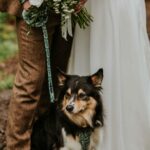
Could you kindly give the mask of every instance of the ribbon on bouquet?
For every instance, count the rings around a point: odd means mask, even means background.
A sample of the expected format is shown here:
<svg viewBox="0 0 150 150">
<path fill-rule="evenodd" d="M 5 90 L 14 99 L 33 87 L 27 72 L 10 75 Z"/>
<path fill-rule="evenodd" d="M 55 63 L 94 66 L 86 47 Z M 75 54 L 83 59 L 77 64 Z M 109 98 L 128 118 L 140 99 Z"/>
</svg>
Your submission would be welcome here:
<svg viewBox="0 0 150 150">
<path fill-rule="evenodd" d="M 70 34 L 68 35 L 73 36 L 72 27 L 72 17 L 71 19 L 72 15 L 70 13 L 67 17 L 67 18 L 65 22 L 62 26 L 61 29 L 62 33 L 62 37 L 67 40 L 67 35 Z"/>
</svg>

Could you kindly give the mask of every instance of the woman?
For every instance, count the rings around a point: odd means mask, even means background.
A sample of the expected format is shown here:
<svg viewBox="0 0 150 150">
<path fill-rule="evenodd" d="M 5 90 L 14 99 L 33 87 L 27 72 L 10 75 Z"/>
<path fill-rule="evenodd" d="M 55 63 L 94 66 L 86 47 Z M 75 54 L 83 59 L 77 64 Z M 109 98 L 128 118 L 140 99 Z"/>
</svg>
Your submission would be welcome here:
<svg viewBox="0 0 150 150">
<path fill-rule="evenodd" d="M 104 69 L 103 96 L 105 108 L 105 126 L 103 136 L 103 141 L 98 150 L 102 149 L 103 150 L 150 150 L 150 95 L 150 50 L 148 38 L 146 31 L 145 8 L 144 0 L 93 0 L 89 2 L 89 9 L 94 18 L 94 21 L 91 26 L 87 31 L 80 31 L 78 27 L 77 28 L 74 43 L 69 70 L 70 73 L 83 74 L 92 73 L 102 66 Z"/>
</svg>

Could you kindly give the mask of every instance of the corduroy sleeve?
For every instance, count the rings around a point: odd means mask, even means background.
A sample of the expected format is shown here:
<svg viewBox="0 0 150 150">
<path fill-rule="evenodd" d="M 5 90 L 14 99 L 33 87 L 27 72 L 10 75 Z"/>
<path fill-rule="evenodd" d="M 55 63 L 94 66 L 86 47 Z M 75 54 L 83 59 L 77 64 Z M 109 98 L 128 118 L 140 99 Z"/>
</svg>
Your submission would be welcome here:
<svg viewBox="0 0 150 150">
<path fill-rule="evenodd" d="M 0 0 L 0 12 L 5 12 L 11 14 L 11 15 L 20 16 L 22 11 L 22 7 L 20 1 L 18 0 Z"/>
</svg>

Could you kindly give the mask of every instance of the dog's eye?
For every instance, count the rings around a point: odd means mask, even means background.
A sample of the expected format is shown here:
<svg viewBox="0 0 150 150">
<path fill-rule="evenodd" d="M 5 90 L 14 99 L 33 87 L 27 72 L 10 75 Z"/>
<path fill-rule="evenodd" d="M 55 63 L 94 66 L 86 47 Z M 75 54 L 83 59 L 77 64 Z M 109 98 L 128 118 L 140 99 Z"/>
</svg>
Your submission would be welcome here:
<svg viewBox="0 0 150 150">
<path fill-rule="evenodd" d="M 71 94 L 68 93 L 68 91 L 65 95 L 66 100 L 67 99 L 70 99 L 71 98 Z"/>
<path fill-rule="evenodd" d="M 79 100 L 80 99 L 86 100 L 88 97 L 88 95 L 84 93 L 80 93 L 78 96 Z"/>
</svg>

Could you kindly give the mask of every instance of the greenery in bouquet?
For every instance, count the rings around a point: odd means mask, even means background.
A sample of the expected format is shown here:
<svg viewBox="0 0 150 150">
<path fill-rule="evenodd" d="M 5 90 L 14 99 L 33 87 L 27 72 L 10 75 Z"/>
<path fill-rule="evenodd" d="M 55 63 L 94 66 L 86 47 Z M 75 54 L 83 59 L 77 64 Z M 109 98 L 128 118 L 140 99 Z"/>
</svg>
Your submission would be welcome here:
<svg viewBox="0 0 150 150">
<path fill-rule="evenodd" d="M 84 29 L 89 25 L 92 20 L 92 16 L 88 13 L 87 9 L 84 7 L 77 13 L 75 9 L 77 5 L 80 1 L 78 0 L 38 0 L 30 0 L 31 2 L 32 7 L 27 11 L 29 12 L 24 12 L 23 15 L 24 19 L 26 20 L 29 25 L 39 27 L 46 23 L 48 19 L 48 13 L 49 11 L 53 11 L 54 13 L 62 15 L 61 16 L 61 23 L 62 35 L 65 39 L 67 35 L 67 34 L 72 35 L 72 26 L 76 24 L 77 24 L 81 27 L 80 28 Z"/>
<path fill-rule="evenodd" d="M 50 9 L 54 10 L 56 14 L 61 14 L 62 20 L 62 25 L 66 23 L 68 19 L 70 19 L 71 16 L 74 23 L 78 23 L 80 27 L 81 28 L 85 29 L 87 25 L 88 27 L 91 21 L 92 21 L 92 17 L 88 12 L 85 7 L 81 9 L 81 11 L 77 13 L 76 14 L 75 8 L 76 6 L 79 2 L 79 0 L 48 0 L 47 3 Z"/>
</svg>

